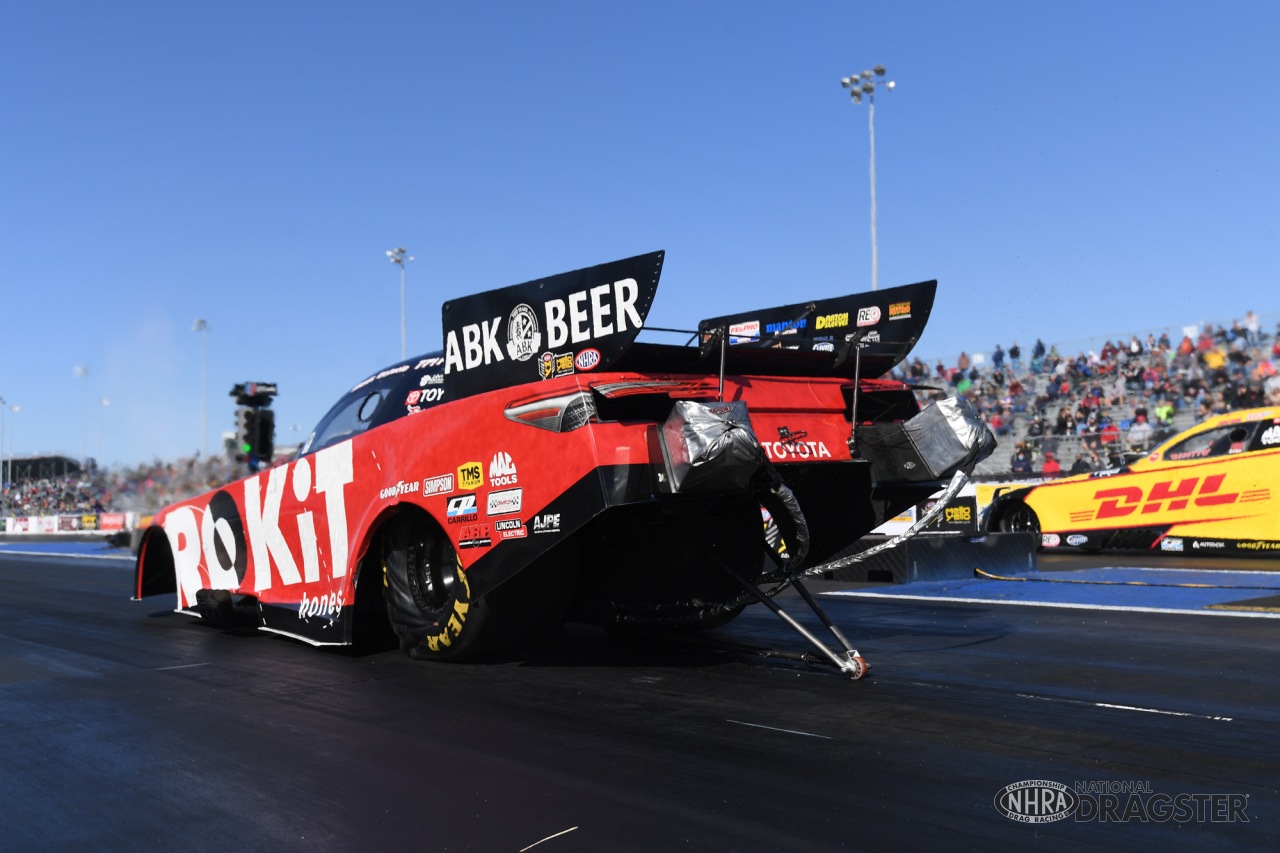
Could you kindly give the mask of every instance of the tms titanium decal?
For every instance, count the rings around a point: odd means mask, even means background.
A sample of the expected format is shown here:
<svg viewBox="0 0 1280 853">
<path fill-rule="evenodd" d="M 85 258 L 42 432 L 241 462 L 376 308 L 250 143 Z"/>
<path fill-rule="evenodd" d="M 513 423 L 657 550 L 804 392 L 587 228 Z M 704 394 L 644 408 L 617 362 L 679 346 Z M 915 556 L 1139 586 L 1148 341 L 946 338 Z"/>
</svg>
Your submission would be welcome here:
<svg viewBox="0 0 1280 853">
<path fill-rule="evenodd" d="M 478 461 L 465 463 L 457 469 L 457 480 L 459 487 L 465 490 L 473 490 L 479 488 L 484 483 L 484 472 L 482 464 Z"/>
<path fill-rule="evenodd" d="M 349 440 L 318 451 L 312 459 L 304 458 L 244 480 L 244 525 L 230 493 L 218 492 L 203 515 L 193 506 L 178 507 L 164 519 L 163 527 L 172 550 L 181 608 L 193 605 L 198 589 L 238 589 L 245 583 L 247 551 L 253 555 L 255 593 L 272 588 L 276 574 L 284 586 L 321 581 L 321 555 L 317 521 L 328 531 L 324 562 L 330 579 L 346 576 L 349 554 L 345 487 L 354 481 L 352 446 Z M 285 514 L 295 522 L 288 539 L 281 527 L 281 508 L 287 486 L 299 509 Z M 295 537 L 300 552 L 296 555 L 288 540 Z"/>
<path fill-rule="evenodd" d="M 623 279 L 572 293 L 565 299 L 549 299 L 542 306 L 547 348 L 554 349 L 570 344 L 579 344 L 642 327 L 642 319 L 635 306 L 640 294 L 638 282 L 633 278 Z M 504 355 L 498 340 L 503 317 L 496 316 L 489 320 L 468 324 L 461 329 L 461 341 L 457 330 L 450 330 L 446 338 L 445 373 L 453 373 L 504 361 L 509 357 L 520 362 L 530 357 L 541 342 L 537 312 L 533 307 L 521 304 L 508 317 L 508 356 Z"/>
</svg>

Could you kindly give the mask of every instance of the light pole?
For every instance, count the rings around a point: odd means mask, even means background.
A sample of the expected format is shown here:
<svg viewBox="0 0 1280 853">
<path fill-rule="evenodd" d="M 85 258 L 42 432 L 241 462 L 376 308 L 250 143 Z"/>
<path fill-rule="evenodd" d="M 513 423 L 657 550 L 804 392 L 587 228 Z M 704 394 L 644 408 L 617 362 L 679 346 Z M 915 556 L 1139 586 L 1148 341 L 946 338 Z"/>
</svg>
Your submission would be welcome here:
<svg viewBox="0 0 1280 853">
<path fill-rule="evenodd" d="M 12 472 L 14 452 L 14 434 L 16 431 L 17 414 L 21 412 L 21 404 L 12 404 L 9 408 L 13 414 L 13 418 L 9 432 L 9 477 L 12 478 Z"/>
<path fill-rule="evenodd" d="M 406 313 L 405 308 L 405 261 L 413 261 L 415 257 L 407 255 L 407 249 L 402 246 L 385 252 L 390 262 L 400 267 L 401 333 L 402 343 L 402 360 L 407 357 Z"/>
<path fill-rule="evenodd" d="M 201 457 L 208 457 L 207 444 L 208 399 L 207 390 L 207 353 L 208 333 L 211 328 L 207 321 L 201 317 L 194 321 L 193 331 L 201 335 Z"/>
<path fill-rule="evenodd" d="M 81 459 L 83 468 L 82 473 L 87 473 L 88 469 L 87 445 L 88 439 L 88 413 L 87 390 L 87 377 L 89 370 L 88 366 L 84 363 L 76 365 L 73 369 L 73 376 L 81 380 L 82 394 L 82 454 Z"/>
<path fill-rule="evenodd" d="M 101 441 L 103 421 L 105 417 L 105 410 L 109 407 L 110 403 L 109 398 L 103 397 L 98 401 L 101 408 L 98 413 L 97 424 L 95 435 L 95 458 L 100 467 L 102 463 L 102 452 Z"/>
<path fill-rule="evenodd" d="M 883 65 L 876 65 L 873 70 L 842 78 L 841 83 L 844 88 L 849 89 L 854 104 L 860 104 L 865 94 L 869 102 L 870 168 L 870 215 L 872 286 L 873 291 L 877 289 L 878 263 L 876 221 L 876 181 L 874 121 L 875 109 L 874 95 L 876 88 L 882 86 L 892 92 L 896 82 L 883 80 L 886 72 Z"/>
<path fill-rule="evenodd" d="M 8 479 L 5 475 L 6 465 L 4 450 L 3 433 L 3 429 L 4 409 L 8 402 L 2 397 L 0 397 L 0 489 L 7 488 Z"/>
</svg>

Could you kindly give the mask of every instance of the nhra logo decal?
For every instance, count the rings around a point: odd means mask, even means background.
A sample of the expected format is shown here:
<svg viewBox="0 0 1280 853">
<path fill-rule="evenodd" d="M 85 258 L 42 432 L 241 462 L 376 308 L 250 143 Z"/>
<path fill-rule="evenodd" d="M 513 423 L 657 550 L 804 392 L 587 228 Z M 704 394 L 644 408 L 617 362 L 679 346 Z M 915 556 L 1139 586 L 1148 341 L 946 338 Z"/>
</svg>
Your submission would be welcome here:
<svg viewBox="0 0 1280 853">
<path fill-rule="evenodd" d="M 1235 504 L 1241 495 L 1237 492 L 1219 493 L 1226 474 L 1216 474 L 1205 478 L 1193 477 L 1180 480 L 1175 486 L 1174 480 L 1155 482 L 1145 496 L 1141 487 L 1136 486 L 1101 489 L 1095 493 L 1094 500 L 1101 501 L 1101 506 L 1095 511 L 1087 511 L 1071 514 L 1072 521 L 1098 520 L 1128 516 L 1141 509 L 1141 514 L 1154 514 L 1163 510 L 1176 511 L 1186 509 L 1192 501 L 1199 508 Z"/>
<path fill-rule="evenodd" d="M 511 313 L 508 319 L 507 342 L 507 353 L 513 361 L 526 361 L 540 348 L 541 338 L 536 314 L 528 304 L 519 304 Z"/>
<path fill-rule="evenodd" d="M 572 293 L 566 299 L 548 299 L 542 306 L 547 348 L 555 349 L 570 344 L 584 343 L 642 327 L 642 319 L 636 307 L 641 290 L 635 278 L 628 277 Z M 541 344 L 537 311 L 532 307 L 521 303 L 508 316 L 508 354 L 504 356 L 498 341 L 502 323 L 501 316 L 463 326 L 461 330 L 449 330 L 446 337 L 445 372 L 452 373 L 501 362 L 509 358 L 519 361 L 527 360 Z"/>
<path fill-rule="evenodd" d="M 477 501 L 474 493 L 451 498 L 447 505 L 447 517 L 450 524 L 462 523 L 470 520 L 470 517 L 478 515 Z"/>
<path fill-rule="evenodd" d="M 517 469 L 511 457 L 508 453 L 500 451 L 494 455 L 490 465 L 490 486 L 510 486 L 518 483 Z"/>
<path fill-rule="evenodd" d="M 490 493 L 487 498 L 486 515 L 493 516 L 516 513 L 520 513 L 522 509 L 522 488 L 515 488 Z"/>
<path fill-rule="evenodd" d="M 877 305 L 858 309 L 856 323 L 857 327 L 871 326 L 877 324 L 881 318 L 881 310 Z"/>
<path fill-rule="evenodd" d="M 581 371 L 589 371 L 594 369 L 601 361 L 601 355 L 598 349 L 591 348 L 580 351 L 574 360 L 575 367 Z"/>
<path fill-rule="evenodd" d="M 473 490 L 479 488 L 484 483 L 484 472 L 482 464 L 479 461 L 466 463 L 457 469 L 457 480 L 460 488 L 467 490 Z"/>
</svg>

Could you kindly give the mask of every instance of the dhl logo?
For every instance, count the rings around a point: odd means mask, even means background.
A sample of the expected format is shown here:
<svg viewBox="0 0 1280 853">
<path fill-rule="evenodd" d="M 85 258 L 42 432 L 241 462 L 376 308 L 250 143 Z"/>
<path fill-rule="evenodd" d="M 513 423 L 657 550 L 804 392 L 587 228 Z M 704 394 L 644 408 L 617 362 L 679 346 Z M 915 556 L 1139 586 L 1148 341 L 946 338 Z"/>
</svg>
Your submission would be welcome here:
<svg viewBox="0 0 1280 853">
<path fill-rule="evenodd" d="M 1193 501 L 1196 507 L 1211 507 L 1236 503 L 1240 498 L 1240 492 L 1220 492 L 1226 474 L 1216 474 L 1203 478 L 1195 477 L 1182 479 L 1176 482 L 1172 480 L 1156 482 L 1145 495 L 1141 487 L 1135 486 L 1099 489 L 1093 498 L 1102 502 L 1093 518 L 1100 520 L 1131 515 L 1141 507 L 1141 514 L 1154 514 L 1166 509 L 1172 511 L 1186 509 Z"/>
</svg>

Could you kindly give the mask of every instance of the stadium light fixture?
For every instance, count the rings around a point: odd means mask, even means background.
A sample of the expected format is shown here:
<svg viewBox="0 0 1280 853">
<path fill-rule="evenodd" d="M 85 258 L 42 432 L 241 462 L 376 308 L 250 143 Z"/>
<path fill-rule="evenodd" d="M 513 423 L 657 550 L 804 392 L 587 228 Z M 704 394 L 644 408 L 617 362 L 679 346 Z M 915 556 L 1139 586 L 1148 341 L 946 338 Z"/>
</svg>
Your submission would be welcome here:
<svg viewBox="0 0 1280 853">
<path fill-rule="evenodd" d="M 401 331 L 402 345 L 401 359 L 407 358 L 407 343 L 405 297 L 405 262 L 414 260 L 413 256 L 407 254 L 407 249 L 403 247 L 399 247 L 386 251 L 387 259 L 400 268 Z"/>
<path fill-rule="evenodd" d="M 871 70 L 867 70 L 841 79 L 842 87 L 849 90 L 852 101 L 860 105 L 865 95 L 869 103 L 870 169 L 870 220 L 871 242 L 871 288 L 874 292 L 878 287 L 878 262 L 877 229 L 875 140 L 874 122 L 875 108 L 875 90 L 882 87 L 892 92 L 896 85 L 895 81 L 883 79 L 886 73 L 883 65 L 878 64 Z"/>
<path fill-rule="evenodd" d="M 88 473 L 88 458 L 87 454 L 88 434 L 88 413 L 87 380 L 89 369 L 85 363 L 74 365 L 72 373 L 74 377 L 81 380 L 82 412 L 82 451 L 81 458 L 83 473 Z"/>
<path fill-rule="evenodd" d="M 201 440 L 200 444 L 202 457 L 208 457 L 207 441 L 208 423 L 208 394 L 207 390 L 208 336 L 211 326 L 204 318 L 197 318 L 193 324 L 192 330 L 201 335 Z"/>
</svg>

